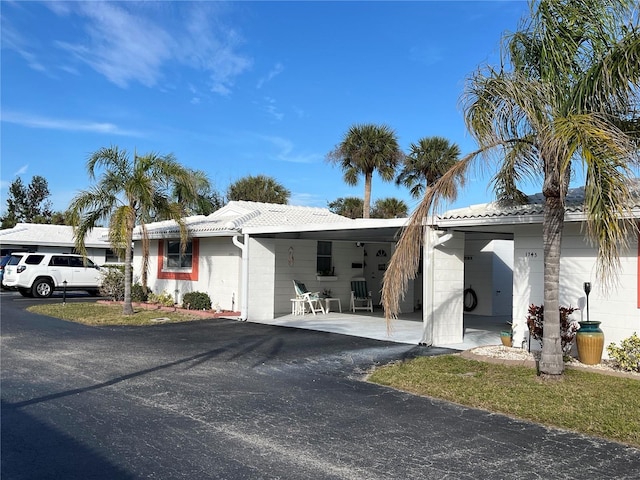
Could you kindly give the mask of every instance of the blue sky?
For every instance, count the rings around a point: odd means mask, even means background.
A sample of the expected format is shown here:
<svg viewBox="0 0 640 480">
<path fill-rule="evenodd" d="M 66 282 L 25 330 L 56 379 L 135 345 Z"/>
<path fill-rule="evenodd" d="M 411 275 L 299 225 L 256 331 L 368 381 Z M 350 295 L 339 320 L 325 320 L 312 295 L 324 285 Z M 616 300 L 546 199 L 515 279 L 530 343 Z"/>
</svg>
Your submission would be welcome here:
<svg viewBox="0 0 640 480">
<path fill-rule="evenodd" d="M 396 130 L 403 151 L 423 137 L 440 135 L 459 145 L 464 154 L 474 149 L 474 143 L 466 131 L 458 101 L 466 78 L 482 64 L 497 64 L 502 33 L 515 31 L 528 10 L 526 1 L 482 1 L 364 2 L 27 2 L 1 1 L 1 209 L 5 211 L 7 187 L 19 175 L 26 185 L 35 174 L 47 178 L 55 210 L 64 210 L 75 193 L 91 185 L 85 169 L 87 157 L 99 148 L 114 145 L 132 152 L 172 154 L 185 166 L 205 171 L 220 192 L 240 177 L 261 174 L 272 176 L 292 192 L 290 204 L 324 207 L 337 197 L 363 196 L 363 181 L 354 187 L 344 183 L 341 170 L 324 160 L 353 123 L 385 124 Z M 451 208 L 493 200 L 488 185 L 489 176 L 478 175 Z M 412 209 L 416 204 L 406 189 L 374 178 L 371 200 L 390 196 L 405 200 Z"/>
</svg>

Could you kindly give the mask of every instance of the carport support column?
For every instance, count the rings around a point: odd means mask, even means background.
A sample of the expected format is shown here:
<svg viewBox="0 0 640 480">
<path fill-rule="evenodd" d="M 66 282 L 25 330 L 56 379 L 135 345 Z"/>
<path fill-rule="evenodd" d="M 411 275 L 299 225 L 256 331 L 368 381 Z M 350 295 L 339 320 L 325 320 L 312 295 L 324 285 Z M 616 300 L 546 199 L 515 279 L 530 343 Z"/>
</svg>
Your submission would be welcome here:
<svg viewBox="0 0 640 480">
<path fill-rule="evenodd" d="M 433 292 L 434 272 L 433 252 L 434 244 L 438 238 L 437 232 L 429 227 L 424 230 L 423 255 L 423 335 L 420 344 L 430 346 L 433 344 L 433 306 L 434 296 Z"/>
<path fill-rule="evenodd" d="M 428 230 L 425 233 L 424 269 L 425 275 L 424 287 L 423 336 L 421 343 L 427 345 L 441 345 L 461 343 L 463 339 L 463 298 L 464 276 L 464 232 L 447 232 Z"/>
<path fill-rule="evenodd" d="M 241 271 L 241 285 L 242 291 L 240 296 L 241 304 L 240 317 L 242 321 L 246 321 L 248 317 L 248 290 L 249 280 L 248 276 L 249 272 L 249 262 L 248 253 L 249 235 L 244 233 L 243 242 L 239 242 L 239 235 L 232 237 L 233 244 L 241 250 L 242 264 Z"/>
</svg>

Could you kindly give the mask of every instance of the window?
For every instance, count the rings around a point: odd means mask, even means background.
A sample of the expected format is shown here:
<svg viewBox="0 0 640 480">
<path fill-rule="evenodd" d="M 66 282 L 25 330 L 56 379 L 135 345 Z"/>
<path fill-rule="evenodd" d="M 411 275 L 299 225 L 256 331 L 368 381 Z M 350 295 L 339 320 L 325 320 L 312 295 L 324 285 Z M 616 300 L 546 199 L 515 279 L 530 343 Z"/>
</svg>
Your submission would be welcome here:
<svg viewBox="0 0 640 480">
<path fill-rule="evenodd" d="M 320 275 L 333 275 L 332 260 L 332 242 L 322 241 L 318 241 L 317 246 L 317 273 Z"/>
<path fill-rule="evenodd" d="M 44 255 L 30 255 L 25 259 L 24 263 L 28 265 L 39 265 L 42 260 L 44 259 Z"/>
<path fill-rule="evenodd" d="M 181 254 L 179 240 L 158 240 L 157 271 L 157 279 L 164 279 L 197 281 L 199 274 L 199 238 L 194 238 L 187 242 L 185 251 Z"/>
<path fill-rule="evenodd" d="M 51 266 L 59 266 L 68 267 L 69 265 L 69 257 L 61 256 L 52 256 L 50 261 L 49 264 Z"/>
<path fill-rule="evenodd" d="M 192 241 L 187 242 L 184 252 L 181 252 L 180 241 L 168 240 L 166 252 L 165 263 L 167 269 L 191 269 L 192 265 Z"/>
<path fill-rule="evenodd" d="M 117 252 L 111 249 L 106 249 L 106 263 L 119 263 L 123 261 L 118 255 Z"/>
</svg>

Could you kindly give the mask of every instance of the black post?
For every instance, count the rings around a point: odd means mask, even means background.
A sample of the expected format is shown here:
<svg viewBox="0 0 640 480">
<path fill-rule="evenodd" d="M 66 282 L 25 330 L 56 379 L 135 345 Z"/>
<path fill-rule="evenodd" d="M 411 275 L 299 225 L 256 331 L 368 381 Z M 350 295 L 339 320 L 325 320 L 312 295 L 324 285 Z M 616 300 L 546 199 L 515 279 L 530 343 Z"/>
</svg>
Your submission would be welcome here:
<svg viewBox="0 0 640 480">
<path fill-rule="evenodd" d="M 67 304 L 66 303 L 66 292 L 67 282 L 65 279 L 63 282 L 63 305 Z"/>
<path fill-rule="evenodd" d="M 589 322 L 589 294 L 591 290 L 591 286 L 590 282 L 584 282 L 584 283 L 583 287 L 586 295 L 586 304 L 587 318 L 587 322 Z"/>
</svg>

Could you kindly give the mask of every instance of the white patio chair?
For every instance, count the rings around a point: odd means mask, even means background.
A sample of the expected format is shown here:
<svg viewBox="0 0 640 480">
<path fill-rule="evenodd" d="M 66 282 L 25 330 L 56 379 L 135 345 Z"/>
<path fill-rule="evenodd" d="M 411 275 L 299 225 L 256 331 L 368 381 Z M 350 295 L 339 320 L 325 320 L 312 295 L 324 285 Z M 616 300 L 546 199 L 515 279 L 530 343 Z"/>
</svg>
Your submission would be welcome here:
<svg viewBox="0 0 640 480">
<path fill-rule="evenodd" d="M 319 292 L 310 292 L 306 287 L 304 283 L 294 280 L 293 281 L 294 287 L 296 294 L 297 298 L 303 299 L 304 303 L 302 304 L 304 305 L 308 304 L 310 310 L 315 316 L 317 311 L 321 311 L 323 314 L 326 313 L 323 305 L 322 298 Z"/>
</svg>

